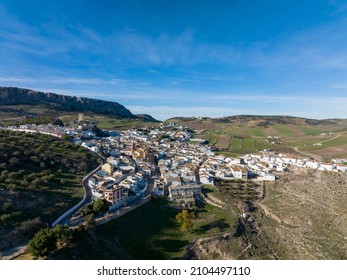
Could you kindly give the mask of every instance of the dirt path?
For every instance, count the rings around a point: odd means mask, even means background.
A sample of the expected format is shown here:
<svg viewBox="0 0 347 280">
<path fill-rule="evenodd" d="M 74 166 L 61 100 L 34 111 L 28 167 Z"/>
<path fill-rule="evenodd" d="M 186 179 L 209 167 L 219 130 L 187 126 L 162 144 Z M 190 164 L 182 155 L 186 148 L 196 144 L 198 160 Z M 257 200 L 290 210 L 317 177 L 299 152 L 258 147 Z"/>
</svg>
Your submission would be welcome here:
<svg viewBox="0 0 347 280">
<path fill-rule="evenodd" d="M 303 155 L 311 157 L 317 160 L 322 160 L 322 159 L 319 155 L 307 152 L 304 152 L 299 149 L 299 147 L 294 147 L 295 151 Z M 327 139 L 317 143 L 315 144 L 322 144 L 336 139 L 342 136 L 342 134 L 339 134 L 329 139 Z"/>
<path fill-rule="evenodd" d="M 225 208 L 224 204 L 218 202 L 214 200 L 213 200 L 211 196 L 208 196 L 204 197 L 206 203 L 210 204 L 211 205 L 221 209 L 225 209 L 226 207 Z"/>
<path fill-rule="evenodd" d="M 316 154 L 308 153 L 309 152 L 304 152 L 299 150 L 299 147 L 294 147 L 295 151 L 305 156 L 307 156 L 313 158 L 313 159 L 321 161 L 321 157 Z"/>
<path fill-rule="evenodd" d="M 283 223 L 282 219 L 278 217 L 278 216 L 271 212 L 269 208 L 263 204 L 262 203 L 258 203 L 258 205 L 265 213 L 265 214 L 271 218 L 279 223 Z"/>
<path fill-rule="evenodd" d="M 342 134 L 338 134 L 338 135 L 334 137 L 320 142 L 320 144 L 331 141 L 332 140 L 339 138 L 341 135 Z"/>
</svg>

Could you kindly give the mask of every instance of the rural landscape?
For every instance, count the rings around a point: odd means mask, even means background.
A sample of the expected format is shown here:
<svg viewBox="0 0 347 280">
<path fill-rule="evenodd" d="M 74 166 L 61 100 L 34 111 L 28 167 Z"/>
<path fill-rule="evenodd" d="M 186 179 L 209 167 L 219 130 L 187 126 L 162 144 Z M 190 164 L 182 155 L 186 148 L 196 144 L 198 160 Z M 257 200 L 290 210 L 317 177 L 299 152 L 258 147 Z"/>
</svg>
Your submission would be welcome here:
<svg viewBox="0 0 347 280">
<path fill-rule="evenodd" d="M 270 1 L 213 0 L 107 0 L 89 1 L 0 0 L 0 272 L 4 279 L 36 278 L 81 279 L 120 277 L 131 279 L 155 279 L 211 277 L 215 279 L 238 276 L 249 279 L 339 279 L 346 275 L 347 245 L 347 0 Z"/>
<path fill-rule="evenodd" d="M 176 122 L 180 124 L 188 126 L 198 131 L 194 137 L 204 139 L 218 151 L 232 155 L 249 153 L 257 150 L 268 149 L 276 149 L 280 151 L 307 155 L 328 161 L 335 157 L 347 158 L 347 121 L 342 119 L 336 119 L 316 120 L 285 116 L 234 116 L 236 117 L 207 118 L 174 118 L 166 121 L 169 122 Z"/>
<path fill-rule="evenodd" d="M 79 109 L 62 110 L 50 102 L 41 99 L 37 104 L 8 104 L 0 106 L 1 187 L 1 249 L 3 257 L 18 259 L 229 259 L 346 259 L 346 241 L 347 229 L 344 223 L 346 219 L 347 175 L 342 166 L 346 165 L 347 121 L 343 119 L 317 120 L 286 116 L 238 116 L 218 118 L 172 118 L 161 123 L 148 115 L 130 115 L 126 118 L 106 113 L 96 113 Z M 110 210 L 95 197 L 93 202 L 75 211 L 76 218 L 68 218 L 51 227 L 52 223 L 82 199 L 84 194 L 82 179 L 97 166 L 106 162 L 108 143 L 104 137 L 113 133 L 135 137 L 114 149 L 127 154 L 126 143 L 136 143 L 135 149 L 140 152 L 143 146 L 153 145 L 149 136 L 155 134 L 153 139 L 158 139 L 158 161 L 152 163 L 161 173 L 146 173 L 147 163 L 140 161 L 133 148 L 131 156 L 137 163 L 138 171 L 148 183 L 149 190 L 142 193 L 146 200 L 124 215 Z M 180 172 L 181 183 L 176 187 L 200 184 L 201 194 L 191 207 L 170 198 L 174 189 L 172 175 L 165 175 L 168 161 L 182 161 L 182 157 L 172 154 L 167 148 L 164 156 L 161 147 L 166 145 L 207 152 L 209 156 L 202 153 L 197 165 L 193 164 L 194 158 L 181 166 L 194 173 L 193 178 Z M 297 165 L 285 164 L 285 172 L 273 172 L 273 177 L 261 177 L 242 161 L 251 155 L 265 152 L 274 155 L 289 155 L 297 160 L 306 159 L 327 166 L 332 162 L 341 162 L 339 170 L 323 168 L 301 168 Z M 212 182 L 204 181 L 202 169 L 209 169 L 209 162 L 219 160 L 236 162 L 248 170 L 245 178 L 238 179 L 237 174 L 229 176 L 209 173 Z M 72 133 L 79 133 L 80 129 L 101 140 L 98 152 L 87 146 L 77 146 Z M 12 91 L 34 94 L 31 90 L 2 88 L 2 102 L 6 103 Z M 71 131 L 57 138 L 57 131 Z M 28 126 L 38 131 L 29 133 Z M 46 129 L 50 129 L 52 135 L 47 135 Z M 185 183 L 186 177 L 191 179 L 189 183 Z M 171 174 L 176 171 L 171 167 Z"/>
</svg>

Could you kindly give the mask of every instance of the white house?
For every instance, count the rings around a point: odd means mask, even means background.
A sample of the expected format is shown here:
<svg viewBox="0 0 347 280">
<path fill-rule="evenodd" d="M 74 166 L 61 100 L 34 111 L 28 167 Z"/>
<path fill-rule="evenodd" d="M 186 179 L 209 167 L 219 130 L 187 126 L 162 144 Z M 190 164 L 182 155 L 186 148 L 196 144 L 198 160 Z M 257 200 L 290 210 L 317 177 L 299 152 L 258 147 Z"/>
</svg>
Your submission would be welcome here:
<svg viewBox="0 0 347 280">
<path fill-rule="evenodd" d="M 210 176 L 206 174 L 201 174 L 200 177 L 200 182 L 205 185 L 213 185 L 214 181 L 214 177 Z"/>
<path fill-rule="evenodd" d="M 234 166 L 232 167 L 231 168 L 232 172 L 234 177 L 238 179 L 248 179 L 248 170 L 242 167 L 238 166 Z"/>
<path fill-rule="evenodd" d="M 89 178 L 88 183 L 89 187 L 94 188 L 96 188 L 98 184 L 98 182 L 94 177 L 90 177 L 92 178 Z"/>
<path fill-rule="evenodd" d="M 118 159 L 114 157 L 108 157 L 107 160 L 107 162 L 111 164 L 116 167 L 119 165 L 119 159 Z"/>
<path fill-rule="evenodd" d="M 274 174 L 268 173 L 267 173 L 261 178 L 265 181 L 275 181 L 276 178 Z"/>
<path fill-rule="evenodd" d="M 93 146 L 90 148 L 92 152 L 97 153 L 101 152 L 100 151 L 100 148 L 96 146 Z"/>
</svg>

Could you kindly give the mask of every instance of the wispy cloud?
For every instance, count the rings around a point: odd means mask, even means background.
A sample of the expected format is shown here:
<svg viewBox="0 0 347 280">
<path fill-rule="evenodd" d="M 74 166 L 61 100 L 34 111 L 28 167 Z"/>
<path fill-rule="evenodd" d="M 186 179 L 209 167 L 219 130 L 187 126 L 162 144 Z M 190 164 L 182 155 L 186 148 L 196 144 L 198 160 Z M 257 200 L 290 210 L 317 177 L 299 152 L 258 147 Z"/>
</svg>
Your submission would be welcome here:
<svg viewBox="0 0 347 280">
<path fill-rule="evenodd" d="M 4 84 L 7 83 L 34 83 L 38 81 L 32 78 L 26 77 L 8 77 L 0 76 L 0 83 Z"/>
<path fill-rule="evenodd" d="M 103 85 L 107 84 L 114 85 L 119 85 L 125 82 L 125 80 L 121 79 L 114 79 L 108 80 L 93 78 L 74 78 L 58 77 L 60 78 L 55 78 L 49 79 L 50 82 L 54 84 L 75 84 L 94 85 Z"/>
<path fill-rule="evenodd" d="M 254 65 L 278 69 L 295 69 L 300 72 L 303 70 L 330 70 L 334 69 L 347 70 L 347 49 L 344 47 L 347 42 L 347 35 L 345 31 L 347 24 L 347 20 L 339 20 L 331 23 L 314 27 L 284 37 L 279 41 L 273 41 L 274 45 L 265 45 L 265 47 L 256 47 L 251 50 L 250 58 L 254 60 Z"/>
<path fill-rule="evenodd" d="M 110 42 L 112 46 L 117 46 L 115 56 L 115 60 L 126 60 L 136 64 L 163 65 L 192 65 L 202 63 L 231 63 L 239 59 L 238 51 L 231 46 L 223 44 L 217 44 L 201 43 L 196 41 L 193 29 L 187 29 L 179 35 L 175 36 L 164 33 L 157 37 L 152 37 L 132 31 L 127 30 L 120 33 L 114 34 L 105 40 Z"/>
<path fill-rule="evenodd" d="M 280 38 L 271 38 L 266 42 L 255 42 L 246 46 L 231 44 L 211 43 L 201 42 L 197 40 L 193 29 L 188 28 L 179 35 L 172 35 L 163 33 L 156 37 L 152 37 L 133 30 L 126 30 L 108 35 L 102 35 L 91 29 L 84 26 L 65 25 L 64 27 L 55 22 L 45 23 L 35 28 L 24 23 L 0 6 L 0 38 L 2 42 L 0 49 L 3 53 L 8 52 L 30 53 L 39 56 L 50 56 L 54 59 L 56 54 L 65 55 L 60 58 L 70 63 L 75 62 L 82 63 L 83 51 L 100 57 L 104 60 L 108 59 L 115 62 L 124 62 L 137 65 L 157 66 L 180 65 L 185 66 L 208 63 L 247 68 L 261 68 L 271 70 L 295 69 L 299 71 L 303 69 L 347 69 L 347 53 L 344 47 L 347 42 L 347 36 L 345 32 L 346 21 L 340 21 L 306 30 Z M 87 61 L 95 64 L 97 62 Z"/>
<path fill-rule="evenodd" d="M 88 78 L 66 77 L 56 77 L 42 76 L 39 78 L 24 77 L 16 76 L 0 76 L 0 83 L 12 83 L 29 84 L 27 85 L 36 84 L 43 83 L 48 83 L 52 85 L 109 85 L 118 86 L 123 84 L 127 82 L 126 80 L 122 79 L 110 79 L 110 80 L 95 78 Z"/>
</svg>

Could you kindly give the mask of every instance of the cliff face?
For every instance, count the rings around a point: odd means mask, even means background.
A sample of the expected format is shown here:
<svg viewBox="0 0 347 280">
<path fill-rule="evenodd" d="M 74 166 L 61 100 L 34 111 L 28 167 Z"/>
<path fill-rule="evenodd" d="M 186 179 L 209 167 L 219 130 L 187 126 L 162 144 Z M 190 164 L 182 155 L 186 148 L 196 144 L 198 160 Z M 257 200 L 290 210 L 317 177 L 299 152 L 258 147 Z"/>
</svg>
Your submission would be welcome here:
<svg viewBox="0 0 347 280">
<path fill-rule="evenodd" d="M 0 105 L 34 105 L 45 104 L 51 106 L 57 110 L 70 111 L 92 112 L 102 114 L 107 114 L 120 117 L 129 118 L 134 118 L 135 116 L 127 109 L 119 103 L 81 97 L 68 96 L 51 93 L 47 93 L 14 87 L 0 87 Z"/>
</svg>

